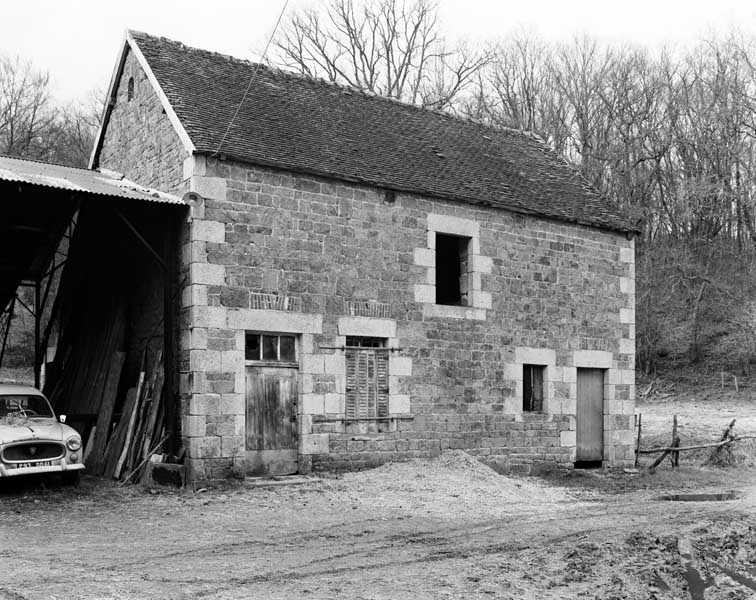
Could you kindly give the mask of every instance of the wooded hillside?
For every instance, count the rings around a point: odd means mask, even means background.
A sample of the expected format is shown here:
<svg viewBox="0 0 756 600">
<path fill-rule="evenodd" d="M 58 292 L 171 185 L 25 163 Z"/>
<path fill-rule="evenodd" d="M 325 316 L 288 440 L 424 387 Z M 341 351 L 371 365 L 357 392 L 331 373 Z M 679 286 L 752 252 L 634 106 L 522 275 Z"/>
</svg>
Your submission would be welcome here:
<svg viewBox="0 0 756 600">
<path fill-rule="evenodd" d="M 435 109 L 441 109 L 496 125 L 533 131 L 546 140 L 600 191 L 631 214 L 642 232 L 637 241 L 637 357 L 641 373 L 706 361 L 709 368 L 747 375 L 756 359 L 756 285 L 753 278 L 756 249 L 756 39 L 734 33 L 725 37 L 702 39 L 692 48 L 652 52 L 644 48 L 609 46 L 584 36 L 566 44 L 547 43 L 531 35 L 511 36 L 479 48 L 469 44 L 449 45 L 439 31 L 437 4 L 431 0 L 365 2 L 358 0 L 325 0 L 320 9 L 301 10 L 288 17 L 274 40 L 272 63 Z"/>
<path fill-rule="evenodd" d="M 609 46 L 583 36 L 567 44 L 552 44 L 527 35 L 508 37 L 489 45 L 449 44 L 441 35 L 435 2 L 424 0 L 403 4 L 396 1 L 329 0 L 321 9 L 295 12 L 285 19 L 273 40 L 270 63 L 496 125 L 531 130 L 546 140 L 600 191 L 632 215 L 642 232 L 637 240 L 637 354 L 639 371 L 647 372 L 705 361 L 710 368 L 748 375 L 756 359 L 756 64 L 756 39 L 739 34 L 703 40 L 691 48 L 654 52 L 642 48 Z M 20 59 L 0 57 L 0 153 L 83 166 L 89 154 L 99 118 L 100 99 L 62 107 L 51 97 L 49 76 Z M 23 354 L 26 333 L 15 331 L 13 348 L 17 357 Z"/>
<path fill-rule="evenodd" d="M 637 365 L 644 373 L 661 367 L 706 361 L 712 368 L 747 374 L 755 357 L 754 250 L 756 246 L 756 215 L 754 210 L 756 95 L 755 41 L 734 35 L 725 39 L 705 40 L 686 52 L 653 54 L 637 49 L 604 47 L 585 37 L 569 45 L 550 46 L 528 38 L 505 40 L 498 49 L 496 61 L 480 74 L 476 98 L 461 104 L 460 111 L 496 124 L 532 129 L 546 139 L 594 185 L 633 216 L 642 232 L 637 241 Z"/>
</svg>

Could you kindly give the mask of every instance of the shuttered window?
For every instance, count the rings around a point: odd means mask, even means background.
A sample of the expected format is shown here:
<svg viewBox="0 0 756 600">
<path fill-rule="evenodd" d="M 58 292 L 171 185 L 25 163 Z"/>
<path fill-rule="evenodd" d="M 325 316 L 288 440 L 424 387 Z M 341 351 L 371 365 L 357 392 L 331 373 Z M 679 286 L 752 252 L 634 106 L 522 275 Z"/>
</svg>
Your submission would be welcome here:
<svg viewBox="0 0 756 600">
<path fill-rule="evenodd" d="M 348 337 L 346 347 L 346 419 L 360 419 L 383 418 L 388 417 L 389 386 L 388 381 L 388 352 L 383 338 Z"/>
</svg>

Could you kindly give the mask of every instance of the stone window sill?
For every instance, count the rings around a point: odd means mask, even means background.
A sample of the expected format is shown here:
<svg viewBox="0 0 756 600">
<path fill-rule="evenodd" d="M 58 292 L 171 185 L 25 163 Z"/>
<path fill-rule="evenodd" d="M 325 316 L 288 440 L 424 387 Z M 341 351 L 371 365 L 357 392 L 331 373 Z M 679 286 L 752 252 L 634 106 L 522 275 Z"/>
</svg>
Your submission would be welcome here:
<svg viewBox="0 0 756 600">
<path fill-rule="evenodd" d="M 551 418 L 551 414 L 547 412 L 543 411 L 524 411 L 520 414 L 522 414 L 523 421 L 531 421 L 536 422 L 541 421 L 545 421 Z"/>
<path fill-rule="evenodd" d="M 459 319 L 482 320 L 486 320 L 486 309 L 468 306 L 445 305 L 424 303 L 423 306 L 423 317 L 435 317 Z"/>
<path fill-rule="evenodd" d="M 366 422 L 377 422 L 397 420 L 413 420 L 415 415 L 409 414 L 394 414 L 383 417 L 352 418 L 340 417 L 330 417 L 319 415 L 315 415 L 311 418 L 313 423 L 321 423 L 328 422 L 343 423 Z"/>
<path fill-rule="evenodd" d="M 299 362 L 282 361 L 262 360 L 245 360 L 245 366 L 250 367 L 269 367 L 292 368 L 299 368 Z"/>
</svg>

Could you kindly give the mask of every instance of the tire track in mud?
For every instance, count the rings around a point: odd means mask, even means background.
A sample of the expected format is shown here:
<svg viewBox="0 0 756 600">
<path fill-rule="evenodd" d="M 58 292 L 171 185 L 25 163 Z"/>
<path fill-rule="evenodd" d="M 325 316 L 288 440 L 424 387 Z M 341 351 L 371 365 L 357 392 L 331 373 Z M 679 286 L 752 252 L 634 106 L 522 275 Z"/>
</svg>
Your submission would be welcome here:
<svg viewBox="0 0 756 600">
<path fill-rule="evenodd" d="M 639 509 L 638 503 L 627 503 L 620 507 L 599 513 L 576 513 L 547 518 L 519 519 L 515 531 L 512 522 L 500 520 L 447 529 L 405 534 L 392 534 L 354 544 L 341 552 L 318 559 L 300 562 L 272 572 L 250 576 L 223 577 L 218 579 L 195 579 L 161 578 L 161 582 L 197 586 L 194 597 L 207 598 L 222 592 L 263 584 L 303 581 L 311 578 L 332 577 L 404 566 L 498 554 L 512 554 L 545 546 L 551 547 L 578 538 L 610 532 L 615 537 L 624 537 L 632 532 L 647 529 L 658 532 L 658 526 L 663 525 L 666 533 L 675 534 L 680 530 L 694 526 L 721 513 L 732 513 L 732 507 L 714 509 L 710 506 L 694 509 L 680 507 L 649 516 Z M 561 532 L 547 536 L 543 530 L 561 523 Z M 384 556 L 388 551 L 396 557 L 390 560 L 374 560 L 375 555 Z M 516 537 L 503 542 L 499 539 L 490 540 L 502 534 L 510 536 L 514 532 Z M 337 564 L 346 559 L 352 564 L 346 565 Z M 345 532 L 344 539 L 349 540 L 349 534 Z M 632 509 L 618 512 L 617 508 Z M 466 540 L 464 546 L 459 545 L 462 539 Z M 745 510 L 740 516 L 748 516 Z M 254 541 L 248 541 L 248 545 L 254 545 Z M 200 589 L 212 585 L 212 589 Z"/>
<path fill-rule="evenodd" d="M 617 509 L 629 509 L 638 507 L 637 501 L 629 501 L 599 513 L 586 509 L 585 513 L 576 513 L 567 507 L 559 510 L 565 514 L 546 517 L 522 518 L 522 513 L 512 513 L 512 520 L 500 519 L 481 521 L 445 528 L 442 536 L 436 528 L 408 533 L 386 533 L 383 544 L 370 546 L 379 550 L 393 547 L 398 543 L 429 545 L 436 543 L 448 544 L 471 536 L 513 528 L 513 520 L 518 527 L 530 525 L 547 526 L 580 518 L 617 517 L 626 513 L 617 513 Z M 354 521 L 344 524 L 332 524 L 302 533 L 297 532 L 273 539 L 273 535 L 229 542 L 223 541 L 189 549 L 178 550 L 161 554 L 151 554 L 149 558 L 154 561 L 184 557 L 201 557 L 222 551 L 226 555 L 236 550 L 244 550 L 252 547 L 273 548 L 297 545 L 313 541 L 362 538 L 366 533 L 349 531 L 367 526 L 388 526 L 398 521 L 384 518 L 373 518 Z M 97 566 L 104 570 L 114 570 L 143 564 L 143 558 Z M 687 516 L 696 515 L 711 515 L 720 512 L 729 512 L 731 507 L 717 511 L 710 506 L 692 513 L 690 508 L 679 508 L 678 512 Z M 314 564 L 350 554 L 343 553 L 307 563 Z M 438 519 L 418 519 L 405 517 L 400 520 L 408 523 L 414 520 L 429 520 L 438 525 Z M 673 511 L 673 504 L 668 504 L 664 517 L 668 518 Z M 644 513 L 631 512 L 632 517 L 649 517 Z M 634 528 L 639 525 L 636 521 L 626 527 Z M 532 531 L 528 530 L 521 535 L 531 535 Z M 582 529 L 586 533 L 592 533 L 591 529 Z M 617 528 L 616 522 L 610 526 Z M 333 535 L 336 530 L 340 535 Z"/>
<path fill-rule="evenodd" d="M 421 565 L 489 555 L 513 556 L 520 552 L 553 546 L 583 537 L 626 537 L 630 532 L 649 531 L 677 535 L 680 531 L 721 515 L 750 516 L 753 504 L 742 500 L 730 503 L 680 504 L 654 501 L 648 492 L 627 498 L 575 503 L 540 509 L 534 514 L 524 507 L 504 518 L 466 522 L 435 517 L 398 515 L 392 518 L 382 516 L 343 522 L 334 521 L 306 531 L 292 530 L 297 525 L 286 522 L 288 534 L 277 534 L 275 518 L 267 526 L 267 531 L 240 540 L 238 522 L 233 529 L 219 527 L 217 541 L 190 548 L 163 549 L 170 551 L 134 553 L 130 540 L 121 540 L 114 553 L 128 557 L 126 561 L 81 562 L 67 566 L 67 575 L 75 574 L 83 589 L 96 589 L 103 576 L 117 581 L 135 597 L 149 598 L 163 584 L 162 598 L 184 597 L 184 590 L 192 589 L 192 597 L 208 598 L 243 588 L 305 581 L 309 579 L 346 577 L 389 569 L 397 572 L 408 565 Z M 49 585 L 61 584 L 56 574 L 40 577 L 37 573 L 34 579 L 24 584 L 24 592 L 46 592 Z M 273 569 L 261 573 L 267 559 Z M 174 546 L 182 543 L 181 537 L 173 537 Z M 233 511 L 230 503 L 224 509 Z"/>
</svg>

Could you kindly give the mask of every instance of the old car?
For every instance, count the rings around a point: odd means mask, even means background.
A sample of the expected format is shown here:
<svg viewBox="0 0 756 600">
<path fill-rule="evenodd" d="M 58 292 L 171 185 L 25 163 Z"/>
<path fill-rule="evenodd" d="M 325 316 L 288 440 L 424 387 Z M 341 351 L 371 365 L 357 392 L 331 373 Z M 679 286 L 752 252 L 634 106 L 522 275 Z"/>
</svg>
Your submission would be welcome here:
<svg viewBox="0 0 756 600">
<path fill-rule="evenodd" d="M 57 419 L 46 397 L 38 390 L 32 386 L 4 383 L 0 383 L 0 481 L 5 478 L 35 475 L 51 476 L 61 475 L 65 483 L 78 484 L 80 474 L 84 467 L 81 454 L 82 440 L 77 431 L 64 423 L 65 417 Z"/>
</svg>

